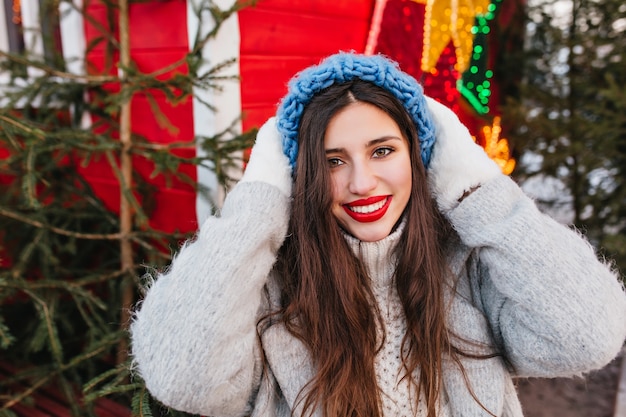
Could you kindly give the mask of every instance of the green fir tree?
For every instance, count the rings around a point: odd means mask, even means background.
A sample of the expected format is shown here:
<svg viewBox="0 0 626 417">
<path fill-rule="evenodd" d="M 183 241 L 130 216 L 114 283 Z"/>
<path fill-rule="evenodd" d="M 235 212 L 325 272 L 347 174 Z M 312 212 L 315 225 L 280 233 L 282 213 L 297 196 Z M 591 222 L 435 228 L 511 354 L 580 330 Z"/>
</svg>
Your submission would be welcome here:
<svg viewBox="0 0 626 417">
<path fill-rule="evenodd" d="M 556 181 L 560 191 L 538 197 L 538 203 L 549 211 L 565 213 L 568 221 L 585 233 L 594 245 L 608 257 L 614 259 L 621 270 L 626 272 L 626 164 L 626 117 L 624 111 L 626 88 L 626 5 L 620 0 L 539 0 L 528 3 L 528 36 L 523 58 L 524 74 L 517 97 L 511 97 L 503 110 L 503 119 L 508 125 L 507 134 L 515 148 L 520 161 L 514 175 L 523 182 L 536 178 Z"/>
<path fill-rule="evenodd" d="M 200 19 L 211 18 L 214 30 L 198 36 L 190 52 L 177 65 L 185 64 L 189 73 L 163 77 L 164 70 L 149 74 L 139 72 L 129 56 L 128 1 L 104 2 L 110 28 L 119 28 L 119 38 L 108 27 L 87 48 L 103 47 L 107 65 L 119 67 L 119 76 L 70 74 L 59 49 L 55 48 L 59 3 L 54 0 L 41 0 L 41 16 L 45 53 L 39 56 L 16 42 L 11 52 L 0 51 L 0 73 L 10 75 L 2 89 L 0 117 L 0 416 L 19 416 L 21 407 L 32 406 L 51 394 L 74 416 L 95 415 L 105 396 L 138 415 L 178 414 L 153 402 L 141 382 L 129 370 L 127 325 L 130 310 L 141 294 L 145 265 L 157 267 L 168 264 L 172 252 L 189 233 L 165 233 L 150 226 L 150 200 L 155 186 L 133 170 L 131 156 L 140 156 L 154 163 L 154 174 L 190 182 L 179 170 L 181 164 L 204 165 L 214 170 L 221 186 L 228 188 L 234 179 L 228 177 L 229 167 L 241 166 L 241 150 L 250 148 L 255 132 L 238 135 L 229 130 L 212 137 L 196 137 L 191 144 L 203 146 L 205 156 L 183 157 L 174 150 L 189 143 L 157 146 L 136 133 L 126 117 L 132 96 L 142 93 L 149 99 L 158 92 L 173 104 L 190 99 L 196 90 L 220 88 L 220 69 L 235 62 L 213 63 L 209 70 L 199 51 L 219 30 L 222 22 L 243 6 L 241 2 L 229 10 L 221 10 L 208 0 L 195 10 Z M 108 162 L 122 191 L 119 215 L 108 209 L 81 175 L 79 169 L 96 160 Z M 155 118 L 166 129 L 173 126 L 154 105 Z M 82 121 L 86 113 L 95 121 L 87 126 Z M 94 19 L 81 9 L 85 20 Z"/>
</svg>

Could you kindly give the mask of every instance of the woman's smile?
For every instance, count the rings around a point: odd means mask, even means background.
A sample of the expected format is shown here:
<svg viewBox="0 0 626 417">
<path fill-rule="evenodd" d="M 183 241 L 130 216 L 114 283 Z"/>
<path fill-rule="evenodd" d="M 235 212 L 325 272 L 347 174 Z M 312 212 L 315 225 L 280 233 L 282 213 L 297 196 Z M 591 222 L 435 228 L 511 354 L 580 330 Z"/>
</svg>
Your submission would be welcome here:
<svg viewBox="0 0 626 417">
<path fill-rule="evenodd" d="M 393 196 L 379 196 L 358 200 L 348 204 L 344 204 L 343 206 L 345 210 L 354 220 L 366 223 L 376 221 L 383 217 L 389 207 L 392 197 Z"/>
</svg>

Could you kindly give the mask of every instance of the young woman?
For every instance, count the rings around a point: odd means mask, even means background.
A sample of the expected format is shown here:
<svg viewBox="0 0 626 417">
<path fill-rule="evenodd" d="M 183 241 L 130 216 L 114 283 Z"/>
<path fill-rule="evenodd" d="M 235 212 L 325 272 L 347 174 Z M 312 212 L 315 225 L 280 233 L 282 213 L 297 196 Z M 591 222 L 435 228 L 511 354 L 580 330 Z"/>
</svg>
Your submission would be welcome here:
<svg viewBox="0 0 626 417">
<path fill-rule="evenodd" d="M 384 57 L 339 53 L 296 75 L 276 115 L 261 128 L 243 179 L 229 192 L 220 215 L 206 220 L 195 239 L 184 245 L 168 270 L 156 278 L 136 314 L 131 330 L 136 367 L 153 396 L 174 409 L 210 416 L 425 416 L 523 416 L 512 379 L 518 376 L 571 376 L 604 366 L 619 352 L 626 334 L 626 297 L 613 270 L 597 259 L 592 248 L 579 234 L 541 214 L 531 200 L 490 160 L 453 113 L 444 106 L 424 96 L 417 82 Z"/>
</svg>

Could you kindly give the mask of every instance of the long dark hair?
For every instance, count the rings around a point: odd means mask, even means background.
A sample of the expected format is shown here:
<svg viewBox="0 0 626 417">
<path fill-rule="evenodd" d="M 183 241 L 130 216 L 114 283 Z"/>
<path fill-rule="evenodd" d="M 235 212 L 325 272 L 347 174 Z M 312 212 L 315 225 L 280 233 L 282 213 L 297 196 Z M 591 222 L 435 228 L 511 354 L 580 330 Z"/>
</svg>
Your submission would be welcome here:
<svg viewBox="0 0 626 417">
<path fill-rule="evenodd" d="M 450 229 L 433 202 L 427 184 L 427 173 L 420 156 L 418 136 L 413 122 L 400 102 L 387 90 L 358 79 L 345 83 L 332 85 L 314 97 L 304 110 L 299 130 L 299 150 L 295 172 L 292 209 L 288 236 L 280 250 L 276 268 L 281 278 L 283 293 L 282 308 L 278 315 L 290 333 L 308 345 L 317 373 L 300 394 L 305 416 L 320 406 L 325 417 L 372 417 L 381 415 L 381 401 L 374 368 L 375 357 L 385 340 L 377 339 L 377 327 L 382 325 L 364 265 L 350 249 L 339 225 L 331 212 L 332 199 L 330 173 L 324 150 L 325 131 L 332 117 L 348 105 L 357 101 L 372 104 L 386 112 L 397 124 L 409 144 L 412 167 L 412 187 L 410 199 L 403 215 L 406 223 L 396 248 L 395 281 L 407 321 L 407 331 L 402 342 L 401 357 L 406 377 L 426 402 L 429 417 L 435 417 L 442 381 L 442 355 L 453 352 L 446 324 L 443 286 L 445 270 L 443 243 Z M 416 369 L 420 370 L 419 382 L 410 377 Z"/>
</svg>

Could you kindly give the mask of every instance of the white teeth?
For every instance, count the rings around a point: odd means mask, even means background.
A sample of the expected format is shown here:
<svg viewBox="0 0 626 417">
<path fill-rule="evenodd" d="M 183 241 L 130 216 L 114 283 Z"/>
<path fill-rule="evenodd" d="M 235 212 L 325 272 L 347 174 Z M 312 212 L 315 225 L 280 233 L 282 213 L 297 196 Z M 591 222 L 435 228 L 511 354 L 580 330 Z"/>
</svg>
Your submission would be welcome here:
<svg viewBox="0 0 626 417">
<path fill-rule="evenodd" d="M 361 206 L 349 206 L 350 210 L 357 213 L 366 214 L 376 211 L 382 208 L 385 204 L 387 200 L 385 199 L 371 205 Z"/>
</svg>

